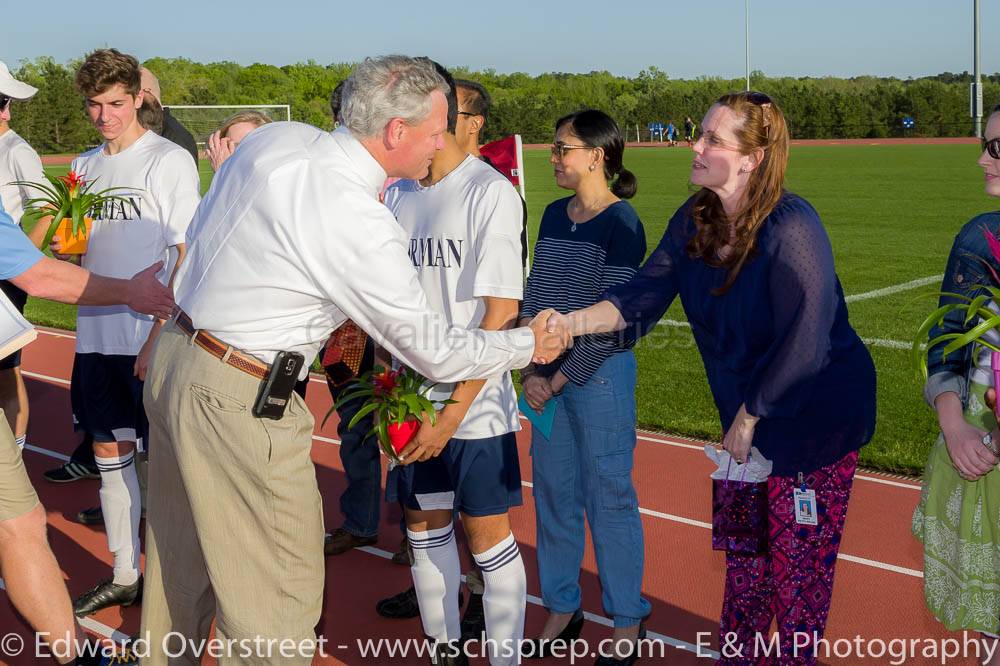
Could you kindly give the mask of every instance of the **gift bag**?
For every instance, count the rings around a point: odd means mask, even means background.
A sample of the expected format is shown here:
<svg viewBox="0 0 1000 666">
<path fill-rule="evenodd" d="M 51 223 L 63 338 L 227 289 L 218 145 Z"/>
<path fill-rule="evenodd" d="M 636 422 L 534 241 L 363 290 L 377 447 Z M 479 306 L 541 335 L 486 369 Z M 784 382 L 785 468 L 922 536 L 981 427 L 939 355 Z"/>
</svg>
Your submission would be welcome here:
<svg viewBox="0 0 1000 666">
<path fill-rule="evenodd" d="M 768 548 L 768 485 L 767 481 L 747 483 L 744 479 L 746 468 L 738 481 L 730 478 L 720 479 L 713 479 L 712 522 L 712 548 L 742 555 L 758 555 L 766 553 Z"/>
</svg>

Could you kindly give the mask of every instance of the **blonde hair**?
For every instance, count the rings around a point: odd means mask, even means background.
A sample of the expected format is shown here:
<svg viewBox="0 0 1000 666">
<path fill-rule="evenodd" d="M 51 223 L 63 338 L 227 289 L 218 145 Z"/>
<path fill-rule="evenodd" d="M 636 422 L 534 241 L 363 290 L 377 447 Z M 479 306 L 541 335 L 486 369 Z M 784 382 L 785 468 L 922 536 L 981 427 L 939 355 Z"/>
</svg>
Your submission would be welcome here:
<svg viewBox="0 0 1000 666">
<path fill-rule="evenodd" d="M 245 122 L 250 123 L 257 127 L 273 122 L 272 119 L 262 112 L 254 110 L 246 110 L 235 113 L 224 121 L 219 130 L 221 138 L 226 138 L 230 129 L 237 124 Z"/>
<path fill-rule="evenodd" d="M 763 150 L 763 156 L 758 166 L 749 174 L 743 206 L 731 219 L 726 215 L 719 197 L 710 189 L 704 187 L 693 197 L 692 214 L 695 226 L 695 234 L 685 248 L 691 257 L 701 259 L 709 265 L 728 268 L 729 272 L 723 285 L 712 292 L 720 295 L 730 289 L 742 268 L 755 251 L 758 235 L 764 221 L 773 210 L 784 193 L 784 181 L 788 158 L 789 136 L 787 124 L 783 114 L 776 104 L 765 94 L 753 92 L 740 92 L 723 95 L 714 103 L 732 111 L 738 121 L 734 131 L 740 152 L 746 156 L 758 150 Z M 720 257 L 720 251 L 727 246 L 731 248 L 725 257 Z M 736 230 L 735 238 L 730 237 L 733 226 Z"/>
</svg>

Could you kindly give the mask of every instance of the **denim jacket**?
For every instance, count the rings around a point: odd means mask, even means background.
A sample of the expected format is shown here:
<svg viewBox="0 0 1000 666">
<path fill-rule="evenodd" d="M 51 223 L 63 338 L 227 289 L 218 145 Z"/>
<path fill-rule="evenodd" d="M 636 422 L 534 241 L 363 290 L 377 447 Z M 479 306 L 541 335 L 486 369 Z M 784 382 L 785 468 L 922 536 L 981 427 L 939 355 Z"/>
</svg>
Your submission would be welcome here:
<svg viewBox="0 0 1000 666">
<path fill-rule="evenodd" d="M 992 262 L 992 258 L 983 232 L 984 228 L 995 234 L 1000 230 L 1000 211 L 980 214 L 964 225 L 955 238 L 949 257 L 941 287 L 941 292 L 952 292 L 972 297 L 977 294 L 976 285 L 990 284 L 992 277 L 978 256 Z M 928 379 L 924 389 L 924 397 L 932 407 L 937 396 L 950 391 L 957 393 L 965 404 L 967 396 L 967 375 L 971 364 L 973 344 L 943 358 L 942 351 L 945 344 L 938 344 L 928 352 Z M 953 311 L 945 318 L 944 322 L 930 331 L 929 340 L 945 333 L 962 332 L 967 330 L 962 313 Z M 957 299 L 941 296 L 939 306 L 955 302 Z"/>
</svg>

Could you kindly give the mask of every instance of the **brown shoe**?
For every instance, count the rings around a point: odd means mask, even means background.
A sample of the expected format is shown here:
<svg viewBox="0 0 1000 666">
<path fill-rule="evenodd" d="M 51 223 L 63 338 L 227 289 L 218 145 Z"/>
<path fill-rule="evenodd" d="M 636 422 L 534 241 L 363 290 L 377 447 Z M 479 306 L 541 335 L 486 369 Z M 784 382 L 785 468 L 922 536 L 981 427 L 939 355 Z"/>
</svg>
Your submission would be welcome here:
<svg viewBox="0 0 1000 666">
<path fill-rule="evenodd" d="M 324 551 L 325 555 L 338 555 L 357 547 L 372 545 L 377 542 L 377 536 L 363 537 L 353 535 L 342 528 L 338 528 L 325 535 L 324 542 Z"/>
<path fill-rule="evenodd" d="M 405 566 L 411 566 L 412 562 L 412 555 L 408 543 L 408 539 L 404 536 L 401 541 L 399 547 L 390 560 L 395 564 Z"/>
</svg>

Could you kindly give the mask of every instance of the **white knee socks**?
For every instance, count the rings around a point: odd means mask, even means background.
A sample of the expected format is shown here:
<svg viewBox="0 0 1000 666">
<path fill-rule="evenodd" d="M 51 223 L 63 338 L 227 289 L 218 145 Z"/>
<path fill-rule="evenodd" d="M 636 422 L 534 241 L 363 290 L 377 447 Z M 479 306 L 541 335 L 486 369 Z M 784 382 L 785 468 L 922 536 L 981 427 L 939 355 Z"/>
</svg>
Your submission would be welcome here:
<svg viewBox="0 0 1000 666">
<path fill-rule="evenodd" d="M 482 572 L 485 588 L 483 603 L 487 637 L 491 642 L 490 663 L 494 666 L 519 663 L 517 657 L 517 649 L 523 636 L 526 600 L 526 578 L 524 565 L 516 542 L 510 533 L 503 541 L 483 553 L 473 555 Z"/>
<path fill-rule="evenodd" d="M 96 464 L 101 476 L 100 500 L 107 534 L 109 550 L 114 554 L 114 583 L 121 585 L 135 584 L 139 576 L 139 523 L 141 515 L 140 490 L 134 460 L 134 451 L 118 457 L 96 457 Z"/>
<path fill-rule="evenodd" d="M 411 569 L 424 631 L 429 638 L 442 642 L 458 640 L 461 634 L 458 600 L 461 572 L 461 567 L 452 524 L 444 528 L 418 532 L 406 530 L 413 554 Z"/>
</svg>

